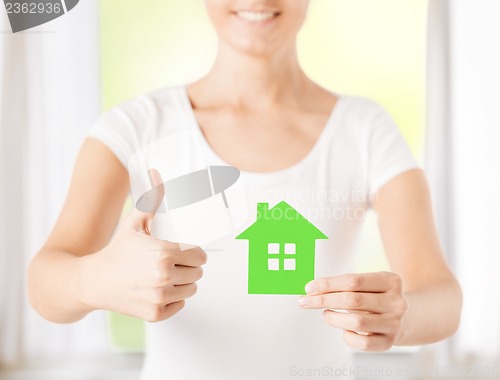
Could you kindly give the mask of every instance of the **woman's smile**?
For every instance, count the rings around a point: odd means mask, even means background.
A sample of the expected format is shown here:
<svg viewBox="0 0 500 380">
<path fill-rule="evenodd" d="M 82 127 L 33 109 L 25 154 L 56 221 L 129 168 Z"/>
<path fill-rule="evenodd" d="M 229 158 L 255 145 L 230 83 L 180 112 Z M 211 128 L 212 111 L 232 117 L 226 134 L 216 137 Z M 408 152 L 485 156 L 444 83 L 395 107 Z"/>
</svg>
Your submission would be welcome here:
<svg viewBox="0 0 500 380">
<path fill-rule="evenodd" d="M 279 17 L 280 12 L 274 11 L 257 11 L 244 10 L 240 11 L 236 11 L 232 13 L 239 19 L 253 24 L 260 24 L 267 23 Z"/>
</svg>

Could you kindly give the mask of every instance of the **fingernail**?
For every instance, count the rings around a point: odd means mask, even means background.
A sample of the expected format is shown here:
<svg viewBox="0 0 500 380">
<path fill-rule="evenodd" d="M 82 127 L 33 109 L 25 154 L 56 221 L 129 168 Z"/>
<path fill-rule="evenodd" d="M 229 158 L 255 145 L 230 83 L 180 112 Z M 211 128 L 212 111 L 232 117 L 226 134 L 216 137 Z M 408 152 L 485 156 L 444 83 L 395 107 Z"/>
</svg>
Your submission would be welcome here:
<svg viewBox="0 0 500 380">
<path fill-rule="evenodd" d="M 306 293 L 311 293 L 315 291 L 316 291 L 316 287 L 314 283 L 312 282 L 310 283 L 308 283 L 305 288 Z"/>
<path fill-rule="evenodd" d="M 298 301 L 298 303 L 300 306 L 304 306 L 309 304 L 310 300 L 309 301 L 309 297 L 300 297 Z"/>
</svg>

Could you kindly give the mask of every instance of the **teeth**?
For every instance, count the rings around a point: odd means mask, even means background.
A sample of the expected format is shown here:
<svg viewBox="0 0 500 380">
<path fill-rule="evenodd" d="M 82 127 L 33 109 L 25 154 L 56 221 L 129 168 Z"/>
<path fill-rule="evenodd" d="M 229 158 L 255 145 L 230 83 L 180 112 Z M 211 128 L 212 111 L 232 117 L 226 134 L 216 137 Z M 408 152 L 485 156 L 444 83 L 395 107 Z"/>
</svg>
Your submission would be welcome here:
<svg viewBox="0 0 500 380">
<path fill-rule="evenodd" d="M 261 12 L 243 11 L 239 11 L 241 12 L 237 12 L 238 17 L 251 22 L 260 22 L 272 19 L 276 14 L 277 13 L 271 12 Z"/>
</svg>

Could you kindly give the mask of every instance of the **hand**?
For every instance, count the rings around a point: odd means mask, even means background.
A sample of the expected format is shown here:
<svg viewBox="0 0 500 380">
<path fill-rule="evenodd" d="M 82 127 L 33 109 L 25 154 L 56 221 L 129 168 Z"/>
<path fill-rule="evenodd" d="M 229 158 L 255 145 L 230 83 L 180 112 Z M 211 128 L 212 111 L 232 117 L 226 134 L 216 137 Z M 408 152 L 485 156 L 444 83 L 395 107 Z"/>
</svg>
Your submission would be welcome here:
<svg viewBox="0 0 500 380">
<path fill-rule="evenodd" d="M 164 191 L 160 174 L 155 170 L 149 170 L 152 186 L 158 190 L 149 201 L 150 208 L 145 212 L 134 209 L 123 222 L 113 239 L 105 248 L 94 254 L 82 257 L 81 274 L 82 279 L 81 294 L 82 302 L 96 309 L 105 309 L 140 318 L 150 322 L 155 322 L 167 319 L 183 308 L 185 299 L 195 294 L 197 289 L 196 281 L 202 277 L 203 272 L 201 266 L 206 263 L 206 253 L 198 246 L 181 252 L 179 244 L 150 237 L 150 225 L 156 212 L 163 201 Z"/>
<path fill-rule="evenodd" d="M 299 305 L 306 309 L 324 309 L 323 314 L 324 321 L 331 326 L 344 330 L 343 340 L 350 346 L 363 351 L 385 351 L 392 347 L 400 336 L 402 321 L 408 307 L 407 302 L 403 295 L 401 278 L 396 274 L 387 272 L 364 274 L 348 274 L 314 280 L 306 285 L 306 291 L 308 295 L 299 299 Z"/>
</svg>

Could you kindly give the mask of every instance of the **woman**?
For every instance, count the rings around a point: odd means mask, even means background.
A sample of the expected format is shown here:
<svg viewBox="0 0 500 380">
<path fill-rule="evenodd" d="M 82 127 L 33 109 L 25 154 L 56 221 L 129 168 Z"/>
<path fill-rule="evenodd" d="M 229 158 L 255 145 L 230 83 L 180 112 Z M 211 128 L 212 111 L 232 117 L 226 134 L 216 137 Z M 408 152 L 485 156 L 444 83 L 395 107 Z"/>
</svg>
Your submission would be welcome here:
<svg viewBox="0 0 500 380">
<path fill-rule="evenodd" d="M 148 324 L 147 357 L 142 379 L 282 379 L 302 375 L 315 376 L 317 368 L 347 369 L 350 348 L 366 351 L 384 351 L 395 345 L 419 345 L 438 341 L 451 335 L 458 328 L 461 306 L 461 289 L 444 261 L 435 230 L 425 176 L 415 163 L 393 121 L 381 107 L 366 99 L 336 94 L 324 89 L 306 77 L 297 60 L 296 36 L 306 16 L 309 0 L 204 0 L 219 38 L 218 56 L 209 74 L 192 84 L 148 93 L 108 111 L 93 127 L 79 154 L 68 196 L 56 226 L 29 268 L 29 292 L 32 305 L 46 319 L 60 323 L 76 322 L 95 309 L 115 311 L 156 323 Z M 305 215 L 329 240 L 316 242 L 315 279 L 305 285 L 305 296 L 247 294 L 248 249 L 246 242 L 235 240 L 237 231 L 217 241 L 215 250 L 206 252 L 198 246 L 187 250 L 150 232 L 155 214 L 164 197 L 163 179 L 172 174 L 162 167 L 145 167 L 156 190 L 154 204 L 149 210 L 134 209 L 111 237 L 134 176 L 127 165 L 137 152 L 178 130 L 195 131 L 196 146 L 182 142 L 175 145 L 183 158 L 170 158 L 165 166 L 188 168 L 199 151 L 210 165 L 230 165 L 241 170 L 240 183 L 246 188 L 251 213 L 262 201 L 274 205 L 283 200 Z M 366 208 L 375 209 L 391 272 L 359 274 L 352 273 L 352 247 Z"/>
</svg>

